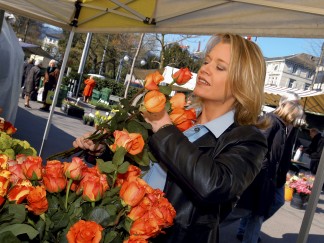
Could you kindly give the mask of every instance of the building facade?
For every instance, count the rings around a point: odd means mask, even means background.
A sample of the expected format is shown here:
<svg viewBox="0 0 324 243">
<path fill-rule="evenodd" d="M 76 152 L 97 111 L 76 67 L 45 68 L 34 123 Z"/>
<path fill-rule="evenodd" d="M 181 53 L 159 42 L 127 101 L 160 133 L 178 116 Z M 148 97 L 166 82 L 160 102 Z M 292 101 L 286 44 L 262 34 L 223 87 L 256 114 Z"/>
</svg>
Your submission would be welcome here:
<svg viewBox="0 0 324 243">
<path fill-rule="evenodd" d="M 267 69 L 266 76 L 265 84 L 280 87 L 291 88 L 303 90 L 308 90 L 316 87 L 312 86 L 316 78 L 316 68 L 319 62 L 319 58 L 308 54 L 303 53 L 301 54 L 271 58 L 266 58 Z"/>
</svg>

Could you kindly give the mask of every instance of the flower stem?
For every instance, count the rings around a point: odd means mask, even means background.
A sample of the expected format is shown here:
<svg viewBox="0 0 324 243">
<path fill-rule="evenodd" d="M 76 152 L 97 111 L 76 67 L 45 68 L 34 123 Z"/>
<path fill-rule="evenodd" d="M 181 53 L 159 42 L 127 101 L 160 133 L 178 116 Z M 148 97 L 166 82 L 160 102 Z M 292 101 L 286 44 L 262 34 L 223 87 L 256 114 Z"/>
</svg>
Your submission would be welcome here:
<svg viewBox="0 0 324 243">
<path fill-rule="evenodd" d="M 92 209 L 93 208 L 95 207 L 95 202 L 91 202 Z"/>
<path fill-rule="evenodd" d="M 68 206 L 68 199 L 70 188 L 73 182 L 73 181 L 70 177 L 67 187 L 66 191 L 65 206 L 66 211 Z"/>
</svg>

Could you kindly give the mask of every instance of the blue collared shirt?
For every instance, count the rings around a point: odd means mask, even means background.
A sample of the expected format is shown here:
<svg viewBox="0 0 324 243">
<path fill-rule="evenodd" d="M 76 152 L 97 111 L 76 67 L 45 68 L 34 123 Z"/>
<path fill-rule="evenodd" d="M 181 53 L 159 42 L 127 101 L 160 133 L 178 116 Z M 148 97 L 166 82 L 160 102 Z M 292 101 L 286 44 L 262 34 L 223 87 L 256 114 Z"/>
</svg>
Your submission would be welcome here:
<svg viewBox="0 0 324 243">
<path fill-rule="evenodd" d="M 234 109 L 225 114 L 203 125 L 199 124 L 195 125 L 182 133 L 189 139 L 190 142 L 193 142 L 204 135 L 209 131 L 217 138 L 234 122 Z M 150 163 L 150 169 L 147 174 L 144 175 L 143 178 L 151 187 L 156 189 L 158 188 L 163 191 L 165 185 L 167 174 L 166 168 L 162 165 L 158 163 Z"/>
</svg>

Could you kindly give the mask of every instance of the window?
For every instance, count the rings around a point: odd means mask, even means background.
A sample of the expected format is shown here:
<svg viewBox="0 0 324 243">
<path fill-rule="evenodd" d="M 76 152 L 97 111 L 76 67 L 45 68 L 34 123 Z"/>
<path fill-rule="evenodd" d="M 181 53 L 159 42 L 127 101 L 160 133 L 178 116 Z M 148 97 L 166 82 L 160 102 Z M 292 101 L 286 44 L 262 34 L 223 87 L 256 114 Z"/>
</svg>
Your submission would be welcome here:
<svg viewBox="0 0 324 243">
<path fill-rule="evenodd" d="M 309 89 L 311 85 L 306 83 L 304 87 L 304 90 L 309 90 Z"/>
<path fill-rule="evenodd" d="M 296 80 L 294 79 L 289 79 L 288 88 L 294 88 L 294 85 Z"/>
<path fill-rule="evenodd" d="M 292 73 L 297 73 L 298 69 L 298 66 L 296 65 L 294 65 L 292 69 Z"/>
</svg>

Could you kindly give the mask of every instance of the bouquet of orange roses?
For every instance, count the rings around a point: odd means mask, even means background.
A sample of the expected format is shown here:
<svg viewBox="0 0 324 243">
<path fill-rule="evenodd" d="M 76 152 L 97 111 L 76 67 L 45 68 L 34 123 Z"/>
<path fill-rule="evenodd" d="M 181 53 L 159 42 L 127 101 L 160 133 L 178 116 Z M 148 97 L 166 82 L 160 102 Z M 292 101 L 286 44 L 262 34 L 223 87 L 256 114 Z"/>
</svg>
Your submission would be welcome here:
<svg viewBox="0 0 324 243">
<path fill-rule="evenodd" d="M 16 160 L 11 160 L 4 154 L 0 155 L 1 168 L 0 173 L 0 204 L 1 208 L 0 225 L 0 242 L 12 241 L 57 242 L 144 242 L 162 232 L 164 228 L 172 225 L 175 211 L 171 204 L 164 198 L 164 194 L 160 190 L 151 188 L 147 183 L 140 178 L 141 170 L 137 167 L 124 162 L 123 155 L 129 152 L 134 153 L 141 151 L 138 143 L 143 145 L 140 135 L 124 134 L 113 145 L 115 152 L 114 159 L 106 162 L 98 160 L 96 167 L 88 167 L 79 157 L 73 157 L 72 162 L 48 161 L 44 167 L 41 158 L 36 156 L 21 156 Z"/>
</svg>

